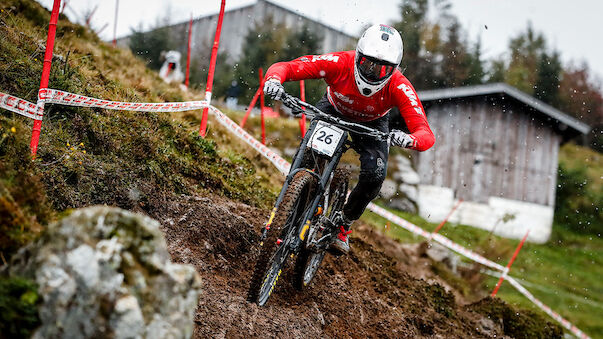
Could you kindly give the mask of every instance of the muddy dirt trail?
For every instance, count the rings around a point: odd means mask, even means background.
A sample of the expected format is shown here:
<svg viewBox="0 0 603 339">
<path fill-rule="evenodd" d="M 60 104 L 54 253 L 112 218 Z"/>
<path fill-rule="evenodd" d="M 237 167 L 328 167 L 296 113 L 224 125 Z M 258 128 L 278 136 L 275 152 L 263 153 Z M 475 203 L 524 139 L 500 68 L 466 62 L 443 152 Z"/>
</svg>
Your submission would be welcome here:
<svg viewBox="0 0 603 339">
<path fill-rule="evenodd" d="M 220 197 L 195 197 L 183 196 L 175 200 L 165 201 L 151 209 L 151 216 L 161 221 L 173 261 L 194 265 L 201 276 L 203 289 L 196 313 L 194 334 L 196 338 L 236 338 L 241 337 L 316 338 L 376 337 L 407 338 L 480 338 L 505 337 L 503 321 L 479 313 L 482 308 L 471 305 L 464 306 L 429 273 L 425 259 L 417 259 L 399 244 L 363 225 L 358 224 L 351 240 L 352 252 L 346 257 L 335 258 L 328 255 L 311 288 L 305 292 L 298 292 L 291 285 L 286 271 L 280 279 L 276 290 L 265 307 L 259 307 L 246 301 L 247 290 L 254 263 L 253 259 L 257 251 L 260 231 L 269 211 L 258 209 Z"/>
</svg>

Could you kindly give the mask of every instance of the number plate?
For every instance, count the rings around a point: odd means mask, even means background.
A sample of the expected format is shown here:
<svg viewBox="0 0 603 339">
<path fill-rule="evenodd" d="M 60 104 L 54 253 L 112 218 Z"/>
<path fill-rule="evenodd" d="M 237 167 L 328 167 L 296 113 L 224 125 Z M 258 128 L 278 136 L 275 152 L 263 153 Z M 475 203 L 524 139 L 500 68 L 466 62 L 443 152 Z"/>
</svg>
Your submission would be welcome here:
<svg viewBox="0 0 603 339">
<path fill-rule="evenodd" d="M 327 156 L 332 157 L 336 149 L 338 144 L 344 133 L 343 130 L 335 126 L 329 124 L 323 121 L 319 121 L 316 126 L 312 135 L 310 139 L 310 147 L 316 151 Z"/>
</svg>

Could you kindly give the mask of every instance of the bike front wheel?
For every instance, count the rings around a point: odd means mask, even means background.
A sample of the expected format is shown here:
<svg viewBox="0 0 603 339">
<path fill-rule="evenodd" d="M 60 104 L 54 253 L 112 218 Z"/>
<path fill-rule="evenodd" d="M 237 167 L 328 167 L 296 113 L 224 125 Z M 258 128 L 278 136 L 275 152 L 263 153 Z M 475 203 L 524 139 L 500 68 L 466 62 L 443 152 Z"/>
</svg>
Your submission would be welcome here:
<svg viewBox="0 0 603 339">
<path fill-rule="evenodd" d="M 312 225 L 313 229 L 310 233 L 303 248 L 297 257 L 294 280 L 294 285 L 297 289 L 302 290 L 308 286 L 314 278 L 326 254 L 326 248 L 315 248 L 307 245 L 314 243 L 318 240 L 334 231 L 334 230 L 323 225 Z M 335 213 L 342 210 L 346 200 L 348 188 L 349 176 L 346 170 L 338 169 L 335 174 L 333 181 L 330 186 L 330 192 L 331 202 L 328 210 L 324 212 L 325 217 L 330 220 L 334 217 Z"/>
<path fill-rule="evenodd" d="M 311 204 L 316 180 L 312 175 L 304 171 L 299 171 L 293 178 L 288 187 L 286 192 L 273 217 L 266 238 L 261 245 L 260 254 L 255 267 L 248 294 L 248 300 L 262 306 L 267 302 L 273 291 L 289 256 L 291 252 L 289 245 L 292 237 L 297 236 L 295 231 L 302 222 L 307 211 Z"/>
</svg>

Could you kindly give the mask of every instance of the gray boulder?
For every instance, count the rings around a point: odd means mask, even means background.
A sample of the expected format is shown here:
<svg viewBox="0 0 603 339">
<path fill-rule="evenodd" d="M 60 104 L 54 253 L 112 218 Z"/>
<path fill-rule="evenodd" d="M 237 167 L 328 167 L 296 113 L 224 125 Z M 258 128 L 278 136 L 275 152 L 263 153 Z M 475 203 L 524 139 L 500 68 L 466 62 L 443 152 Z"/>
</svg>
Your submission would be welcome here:
<svg viewBox="0 0 603 339">
<path fill-rule="evenodd" d="M 200 292 L 200 278 L 192 266 L 171 263 L 159 222 L 148 217 L 112 207 L 97 206 L 76 210 L 71 215 L 52 225 L 38 241 L 20 251 L 13 259 L 10 266 L 10 273 L 31 278 L 36 281 L 43 301 L 39 310 L 41 325 L 34 334 L 34 338 L 80 338 L 89 337 L 140 338 L 190 338 L 193 330 L 193 317 Z"/>
<path fill-rule="evenodd" d="M 391 157 L 388 169 L 388 177 L 382 186 L 380 193 L 381 197 L 384 199 L 387 206 L 400 210 L 413 213 L 417 213 L 417 186 L 420 181 L 419 175 L 412 166 L 412 162 L 405 153 L 403 154 L 396 154 Z"/>
</svg>

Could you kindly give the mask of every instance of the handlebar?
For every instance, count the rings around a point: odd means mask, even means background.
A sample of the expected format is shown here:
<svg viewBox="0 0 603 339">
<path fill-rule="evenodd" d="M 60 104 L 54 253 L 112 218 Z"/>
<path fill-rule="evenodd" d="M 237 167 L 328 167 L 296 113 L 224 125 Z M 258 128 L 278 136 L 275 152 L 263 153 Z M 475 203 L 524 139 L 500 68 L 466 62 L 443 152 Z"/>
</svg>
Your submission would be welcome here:
<svg viewBox="0 0 603 339">
<path fill-rule="evenodd" d="M 385 133 L 370 127 L 356 123 L 346 121 L 340 118 L 324 113 L 314 106 L 305 102 L 300 99 L 285 92 L 281 98 L 282 103 L 286 106 L 294 110 L 300 110 L 304 108 L 308 109 L 304 113 L 313 119 L 317 119 L 325 121 L 337 126 L 347 131 L 372 137 L 376 139 L 389 142 L 389 133 Z"/>
</svg>

